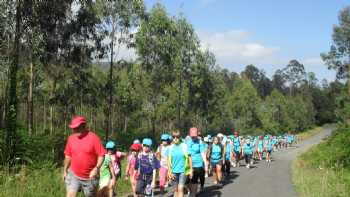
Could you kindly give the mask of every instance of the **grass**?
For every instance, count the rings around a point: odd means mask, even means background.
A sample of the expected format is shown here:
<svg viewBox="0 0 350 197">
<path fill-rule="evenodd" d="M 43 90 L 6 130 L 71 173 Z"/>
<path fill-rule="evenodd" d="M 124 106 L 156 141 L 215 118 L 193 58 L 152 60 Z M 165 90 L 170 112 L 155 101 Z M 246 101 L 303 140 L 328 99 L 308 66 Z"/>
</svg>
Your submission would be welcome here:
<svg viewBox="0 0 350 197">
<path fill-rule="evenodd" d="M 323 127 L 316 127 L 314 128 L 298 134 L 297 135 L 298 140 L 304 140 L 308 139 L 313 136 L 317 134 L 321 131 L 322 131 Z"/>
<path fill-rule="evenodd" d="M 62 179 L 62 169 L 53 167 L 49 167 L 47 166 L 41 169 L 37 169 L 33 170 L 23 166 L 17 175 L 10 174 L 4 171 L 0 171 L 0 197 L 7 197 L 11 196 L 22 197 L 61 197 L 65 196 L 65 187 L 64 183 Z M 130 193 L 131 189 L 129 182 L 122 178 L 117 182 L 116 191 L 118 196 L 123 196 L 126 194 Z M 125 169 L 125 160 L 122 166 Z M 81 193 L 78 197 L 82 197 Z"/>
<path fill-rule="evenodd" d="M 349 146 L 350 138 L 350 127 L 344 127 L 337 130 L 331 137 L 331 138 L 313 147 L 305 153 L 299 156 L 292 164 L 292 177 L 296 190 L 301 197 L 350 197 L 350 173 L 349 156 L 350 150 Z"/>
</svg>

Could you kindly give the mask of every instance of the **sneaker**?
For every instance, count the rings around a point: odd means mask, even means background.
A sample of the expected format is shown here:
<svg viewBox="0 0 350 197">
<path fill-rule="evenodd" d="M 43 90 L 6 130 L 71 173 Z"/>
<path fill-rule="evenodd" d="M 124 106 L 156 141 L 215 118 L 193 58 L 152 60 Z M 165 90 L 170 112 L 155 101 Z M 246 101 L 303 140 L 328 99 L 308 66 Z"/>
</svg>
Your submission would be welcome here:
<svg viewBox="0 0 350 197">
<path fill-rule="evenodd" d="M 254 161 L 252 161 L 251 160 L 250 165 L 253 165 L 254 163 Z"/>
<path fill-rule="evenodd" d="M 209 177 L 207 172 L 206 174 L 205 172 L 205 178 L 208 178 Z"/>
<path fill-rule="evenodd" d="M 249 169 L 250 168 L 250 164 L 247 164 L 246 167 L 247 168 Z"/>
<path fill-rule="evenodd" d="M 236 167 L 236 163 L 233 163 L 233 167 L 235 168 Z"/>
</svg>

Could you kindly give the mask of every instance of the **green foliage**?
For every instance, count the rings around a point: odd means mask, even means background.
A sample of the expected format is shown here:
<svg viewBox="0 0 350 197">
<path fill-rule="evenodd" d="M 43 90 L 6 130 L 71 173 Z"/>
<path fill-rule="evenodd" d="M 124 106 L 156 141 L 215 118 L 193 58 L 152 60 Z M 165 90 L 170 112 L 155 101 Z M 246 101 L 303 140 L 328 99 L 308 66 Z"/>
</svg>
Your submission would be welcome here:
<svg viewBox="0 0 350 197">
<path fill-rule="evenodd" d="M 236 129 L 237 129 L 243 133 L 245 133 L 253 131 L 260 126 L 260 122 L 257 116 L 257 107 L 261 101 L 258 95 L 256 90 L 249 80 L 243 79 L 236 83 L 236 85 L 231 98 L 230 99 L 231 107 L 233 114 L 233 121 Z"/>
<path fill-rule="evenodd" d="M 313 147 L 305 153 L 300 156 L 293 164 L 293 180 L 299 195 L 307 197 L 312 196 L 323 196 L 321 197 L 336 196 L 343 197 L 349 196 L 350 182 L 350 161 L 349 157 L 350 151 L 348 145 L 350 142 L 350 126 L 345 124 L 339 124 L 337 130 L 333 132 L 332 136 L 325 141 Z"/>
<path fill-rule="evenodd" d="M 328 140 L 320 144 L 313 148 L 309 151 L 307 153 L 303 154 L 301 158 L 308 161 L 308 164 L 315 167 L 338 168 L 345 168 L 350 170 L 350 160 L 348 156 L 350 154 L 350 150 L 347 145 L 350 143 L 350 127 L 347 125 L 341 125 L 332 135 Z"/>
</svg>

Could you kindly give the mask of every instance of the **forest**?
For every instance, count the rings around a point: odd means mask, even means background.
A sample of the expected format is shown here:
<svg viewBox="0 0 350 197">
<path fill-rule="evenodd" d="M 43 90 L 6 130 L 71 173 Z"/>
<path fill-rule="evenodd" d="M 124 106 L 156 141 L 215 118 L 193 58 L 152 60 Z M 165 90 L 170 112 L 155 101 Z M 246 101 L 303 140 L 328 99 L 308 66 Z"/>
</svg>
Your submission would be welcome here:
<svg viewBox="0 0 350 197">
<path fill-rule="evenodd" d="M 178 129 L 185 135 L 189 127 L 194 126 L 201 128 L 203 134 L 220 132 L 229 133 L 235 130 L 244 134 L 282 134 L 287 132 L 298 133 L 317 125 L 342 121 L 346 121 L 349 116 L 349 95 L 346 81 L 348 77 L 347 64 L 342 64 L 348 53 L 349 30 L 342 31 L 334 36 L 335 44 L 330 51 L 321 55 L 328 66 L 338 70 L 337 80 L 331 82 L 324 79 L 317 79 L 315 73 L 305 71 L 307 66 L 294 58 L 286 65 L 278 65 L 284 68 L 276 70 L 272 76 L 267 76 L 266 72 L 255 65 L 247 65 L 244 71 L 238 73 L 224 68 L 216 63 L 215 55 L 203 46 L 193 27 L 182 14 L 171 16 L 160 3 L 151 8 L 147 8 L 142 0 L 116 0 L 112 1 L 100 0 L 54 0 L 0 0 L 0 162 L 1 166 L 14 166 L 19 163 L 40 167 L 45 161 L 61 165 L 66 137 L 72 132 L 67 126 L 74 115 L 82 115 L 87 117 L 90 129 L 97 132 L 103 140 L 114 139 L 122 149 L 129 146 L 133 139 L 148 136 L 157 140 L 162 133 Z M 136 57 L 127 59 L 121 58 L 120 51 L 125 48 L 134 52 Z M 347 23 L 341 23 L 337 28 L 342 29 L 344 25 L 350 24 L 349 10 L 345 11 Z"/>
</svg>

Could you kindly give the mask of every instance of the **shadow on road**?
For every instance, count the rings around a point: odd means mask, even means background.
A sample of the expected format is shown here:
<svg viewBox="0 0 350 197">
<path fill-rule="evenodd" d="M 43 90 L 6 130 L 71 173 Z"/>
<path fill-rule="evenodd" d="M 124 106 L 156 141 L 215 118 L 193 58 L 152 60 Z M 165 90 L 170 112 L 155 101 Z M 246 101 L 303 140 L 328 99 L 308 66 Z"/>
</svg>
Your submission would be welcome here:
<svg viewBox="0 0 350 197">
<path fill-rule="evenodd" d="M 196 195 L 199 197 L 221 197 L 222 195 L 222 191 L 221 193 L 222 187 L 218 185 L 211 185 L 206 187 L 205 187 L 203 192 L 202 192 Z M 231 171 L 230 175 L 226 177 L 225 178 L 223 182 L 223 188 L 226 185 L 233 183 L 235 179 L 239 177 L 239 175 L 237 171 Z"/>
</svg>

